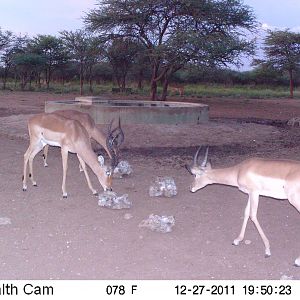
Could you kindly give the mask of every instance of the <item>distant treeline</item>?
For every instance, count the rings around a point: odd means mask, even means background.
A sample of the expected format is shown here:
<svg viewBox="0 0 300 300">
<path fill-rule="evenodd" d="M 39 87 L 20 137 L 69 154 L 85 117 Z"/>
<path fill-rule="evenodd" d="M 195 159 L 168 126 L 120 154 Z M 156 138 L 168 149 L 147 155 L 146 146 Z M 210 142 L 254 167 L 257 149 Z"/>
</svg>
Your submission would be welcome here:
<svg viewBox="0 0 300 300">
<path fill-rule="evenodd" d="M 85 29 L 73 31 L 62 31 L 57 36 L 49 35 L 39 35 L 32 37 L 17 35 L 10 31 L 0 30 L 0 75 L 2 84 L 0 88 L 41 89 L 50 89 L 51 85 L 59 83 L 63 86 L 77 82 L 81 95 L 85 92 L 93 93 L 96 84 L 111 82 L 122 92 L 126 91 L 128 82 L 135 83 L 136 88 L 141 90 L 145 85 L 149 87 L 152 100 L 156 100 L 158 91 L 161 92 L 160 100 L 165 100 L 168 93 L 168 85 L 176 83 L 184 84 L 211 83 L 219 83 L 227 85 L 250 85 L 289 86 L 290 97 L 293 97 L 295 86 L 299 85 L 300 53 L 300 34 L 287 31 L 267 31 L 263 45 L 264 59 L 253 59 L 253 70 L 245 72 L 234 71 L 227 66 L 238 66 L 241 61 L 241 56 L 254 58 L 256 45 L 255 40 L 251 38 L 251 34 L 257 31 L 259 26 L 252 9 L 241 0 L 231 1 L 224 0 L 210 1 L 205 6 L 201 1 L 187 0 L 183 1 L 171 0 L 118 1 L 110 0 L 102 1 L 98 0 L 97 7 L 85 15 Z"/>
</svg>

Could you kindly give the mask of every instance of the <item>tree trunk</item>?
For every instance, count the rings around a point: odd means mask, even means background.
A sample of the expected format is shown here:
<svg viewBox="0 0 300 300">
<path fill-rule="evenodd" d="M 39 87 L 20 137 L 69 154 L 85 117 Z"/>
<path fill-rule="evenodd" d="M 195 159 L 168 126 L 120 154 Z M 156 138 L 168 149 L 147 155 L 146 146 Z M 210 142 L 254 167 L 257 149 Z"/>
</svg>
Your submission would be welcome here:
<svg viewBox="0 0 300 300">
<path fill-rule="evenodd" d="M 153 101 L 157 100 L 157 77 L 158 73 L 159 65 L 156 61 L 153 65 L 153 69 L 151 81 L 151 100 Z"/>
<path fill-rule="evenodd" d="M 138 74 L 138 83 L 137 88 L 140 90 L 142 90 L 143 86 L 143 70 L 141 69 Z"/>
<path fill-rule="evenodd" d="M 294 86 L 293 75 L 293 71 L 291 70 L 289 70 L 290 84 L 290 98 L 293 98 Z"/>
<path fill-rule="evenodd" d="M 92 72 L 92 65 L 90 65 L 89 70 L 89 90 L 92 95 L 93 92 L 93 87 Z"/>
<path fill-rule="evenodd" d="M 37 80 L 38 88 L 41 89 L 41 72 L 38 72 Z"/>
<path fill-rule="evenodd" d="M 6 89 L 6 85 L 7 81 L 8 73 L 7 69 L 5 68 L 4 72 L 3 85 L 3 90 L 5 90 Z"/>
<path fill-rule="evenodd" d="M 83 95 L 83 62 L 81 62 L 80 65 L 80 95 Z"/>
<path fill-rule="evenodd" d="M 121 79 L 121 91 L 124 92 L 125 92 L 126 86 L 126 74 L 125 76 L 123 75 Z"/>
<path fill-rule="evenodd" d="M 45 74 L 46 72 L 46 79 L 45 77 L 46 81 L 46 86 L 47 90 L 49 90 L 50 78 L 50 72 L 49 68 L 47 68 Z"/>
<path fill-rule="evenodd" d="M 167 74 L 167 72 L 164 76 L 163 86 L 162 97 L 161 95 L 161 100 L 164 101 L 167 99 L 167 93 L 169 82 L 169 78 Z"/>
</svg>

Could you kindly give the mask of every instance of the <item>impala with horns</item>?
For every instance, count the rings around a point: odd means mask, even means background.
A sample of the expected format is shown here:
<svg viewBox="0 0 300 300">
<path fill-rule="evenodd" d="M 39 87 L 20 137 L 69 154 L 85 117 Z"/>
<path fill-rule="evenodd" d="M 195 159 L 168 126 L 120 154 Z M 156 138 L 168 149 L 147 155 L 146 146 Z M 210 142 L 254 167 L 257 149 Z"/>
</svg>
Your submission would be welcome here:
<svg viewBox="0 0 300 300">
<path fill-rule="evenodd" d="M 63 117 L 70 119 L 76 120 L 81 123 L 82 126 L 87 130 L 89 137 L 93 139 L 104 148 L 111 159 L 112 159 L 112 153 L 110 149 L 112 148 L 117 156 L 119 155 L 118 151 L 120 146 L 124 140 L 124 134 L 120 123 L 120 119 L 119 117 L 118 127 L 117 127 L 111 131 L 110 127 L 111 135 L 116 138 L 110 140 L 115 142 L 109 149 L 107 145 L 107 140 L 105 134 L 99 129 L 97 127 L 94 120 L 89 114 L 74 110 L 59 110 L 51 113 L 56 114 Z M 43 159 L 45 168 L 48 166 L 47 160 L 49 145 L 47 144 L 44 148 Z"/>
<path fill-rule="evenodd" d="M 96 195 L 97 191 L 92 187 L 86 167 L 86 163 L 90 167 L 97 177 L 104 190 L 111 190 L 112 182 L 112 175 L 114 169 L 118 163 L 118 157 L 112 147 L 115 142 L 111 130 L 111 123 L 109 129 L 110 131 L 106 139 L 106 145 L 111 157 L 111 164 L 108 166 L 99 164 L 97 156 L 93 150 L 91 144 L 90 137 L 86 129 L 82 126 L 80 122 L 60 116 L 56 114 L 48 113 L 43 113 L 31 117 L 28 122 L 28 128 L 30 140 L 30 143 L 28 148 L 24 155 L 23 186 L 23 190 L 27 191 L 27 165 L 29 161 L 29 176 L 33 186 L 37 185 L 33 175 L 33 160 L 37 153 L 42 150 L 46 144 L 61 147 L 61 151 L 63 170 L 62 191 L 64 199 L 67 197 L 66 184 L 66 176 L 68 164 L 68 152 L 76 153 L 82 168 L 85 174 L 88 185 L 93 194 Z"/>
<path fill-rule="evenodd" d="M 237 246 L 244 238 L 247 222 L 249 218 L 253 221 L 263 241 L 265 248 L 265 256 L 268 257 L 271 255 L 269 240 L 268 240 L 259 223 L 257 217 L 258 204 L 260 195 L 280 199 L 287 199 L 300 213 L 300 162 L 291 160 L 275 160 L 259 158 L 251 158 L 231 167 L 217 169 L 213 169 L 208 161 L 208 146 L 203 160 L 199 162 L 200 147 L 197 151 L 191 165 L 186 165 L 187 170 L 194 176 L 194 180 L 190 188 L 190 192 L 195 192 L 210 184 L 220 184 L 234 186 L 248 195 L 248 201 L 244 213 L 244 218 L 241 230 L 239 235 L 232 243 Z M 300 267 L 300 255 L 295 261 L 296 266 Z"/>
</svg>

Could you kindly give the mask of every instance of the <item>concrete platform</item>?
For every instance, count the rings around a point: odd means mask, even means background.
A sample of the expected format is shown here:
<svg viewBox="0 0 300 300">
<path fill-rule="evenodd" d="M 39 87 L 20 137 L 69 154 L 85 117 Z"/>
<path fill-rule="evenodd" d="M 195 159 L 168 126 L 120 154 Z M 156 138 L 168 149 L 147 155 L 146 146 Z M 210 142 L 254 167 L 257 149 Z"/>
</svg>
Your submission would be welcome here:
<svg viewBox="0 0 300 300">
<path fill-rule="evenodd" d="M 208 121 L 209 117 L 209 106 L 204 104 L 188 103 L 161 101 L 122 100 L 103 100 L 103 98 L 95 97 L 78 97 L 74 100 L 58 101 L 47 101 L 45 104 L 45 112 L 52 112 L 58 110 L 62 110 L 71 109 L 83 112 L 89 113 L 97 124 L 108 124 L 113 118 L 117 119 L 120 115 L 123 124 L 184 124 L 189 123 L 196 124 Z"/>
</svg>

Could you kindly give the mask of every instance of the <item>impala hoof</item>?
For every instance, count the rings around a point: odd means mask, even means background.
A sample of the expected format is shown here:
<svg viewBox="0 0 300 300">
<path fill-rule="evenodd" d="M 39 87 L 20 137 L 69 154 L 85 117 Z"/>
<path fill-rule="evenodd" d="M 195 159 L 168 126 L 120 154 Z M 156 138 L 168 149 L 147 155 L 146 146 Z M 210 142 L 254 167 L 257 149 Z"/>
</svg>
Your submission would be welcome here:
<svg viewBox="0 0 300 300">
<path fill-rule="evenodd" d="M 269 258 L 271 255 L 270 249 L 269 251 L 268 249 L 265 253 L 265 258 Z"/>
<path fill-rule="evenodd" d="M 28 189 L 23 187 L 22 189 L 24 192 L 27 191 L 27 190 Z"/>
<path fill-rule="evenodd" d="M 36 182 L 32 184 L 34 187 L 37 187 L 37 183 Z"/>
<path fill-rule="evenodd" d="M 240 241 L 238 240 L 234 240 L 232 243 L 232 245 L 237 246 L 239 245 Z"/>
<path fill-rule="evenodd" d="M 98 196 L 98 192 L 96 192 L 92 194 L 95 196 Z"/>
<path fill-rule="evenodd" d="M 63 193 L 63 198 L 66 199 L 68 195 L 67 194 L 66 192 L 64 195 Z"/>
<path fill-rule="evenodd" d="M 294 263 L 294 266 L 299 267 L 300 267 L 300 258 L 297 258 Z"/>
</svg>

